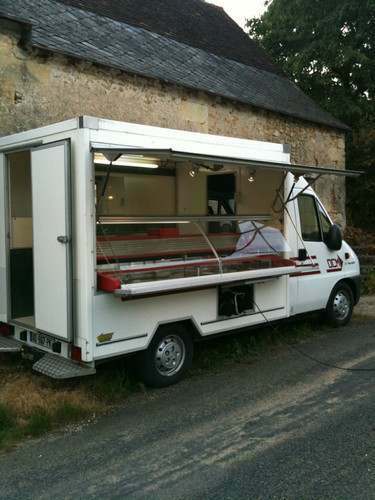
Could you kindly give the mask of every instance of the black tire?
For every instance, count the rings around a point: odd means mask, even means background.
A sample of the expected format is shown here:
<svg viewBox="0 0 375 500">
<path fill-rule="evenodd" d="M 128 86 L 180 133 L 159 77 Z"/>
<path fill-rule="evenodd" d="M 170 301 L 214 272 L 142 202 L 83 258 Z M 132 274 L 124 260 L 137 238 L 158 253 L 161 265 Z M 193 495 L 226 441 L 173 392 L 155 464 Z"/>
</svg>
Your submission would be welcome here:
<svg viewBox="0 0 375 500">
<path fill-rule="evenodd" d="M 331 326 L 338 327 L 345 326 L 351 319 L 354 306 L 354 297 L 351 288 L 347 284 L 342 282 L 337 284 L 334 288 L 329 299 L 325 312 L 325 316 L 328 322 Z"/>
<path fill-rule="evenodd" d="M 146 386 L 161 388 L 177 383 L 183 378 L 189 368 L 191 367 L 193 355 L 193 343 L 191 334 L 185 326 L 180 324 L 168 324 L 159 328 L 147 350 L 140 353 L 137 360 L 137 370 L 138 374 Z"/>
</svg>

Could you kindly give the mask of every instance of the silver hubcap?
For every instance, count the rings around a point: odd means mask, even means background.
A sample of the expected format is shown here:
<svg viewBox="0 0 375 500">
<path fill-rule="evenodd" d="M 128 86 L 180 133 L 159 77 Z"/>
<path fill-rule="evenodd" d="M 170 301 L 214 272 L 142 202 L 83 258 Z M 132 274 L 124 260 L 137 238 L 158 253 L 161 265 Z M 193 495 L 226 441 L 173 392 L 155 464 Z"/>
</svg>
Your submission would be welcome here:
<svg viewBox="0 0 375 500">
<path fill-rule="evenodd" d="M 185 345 L 182 339 L 177 335 L 171 335 L 163 338 L 157 348 L 155 355 L 156 370 L 163 376 L 171 376 L 180 371 L 184 363 L 185 357 Z"/>
<path fill-rule="evenodd" d="M 334 313 L 337 319 L 341 320 L 345 319 L 348 315 L 350 310 L 350 302 L 348 297 L 343 291 L 339 291 L 336 295 L 334 299 L 333 306 Z"/>
</svg>

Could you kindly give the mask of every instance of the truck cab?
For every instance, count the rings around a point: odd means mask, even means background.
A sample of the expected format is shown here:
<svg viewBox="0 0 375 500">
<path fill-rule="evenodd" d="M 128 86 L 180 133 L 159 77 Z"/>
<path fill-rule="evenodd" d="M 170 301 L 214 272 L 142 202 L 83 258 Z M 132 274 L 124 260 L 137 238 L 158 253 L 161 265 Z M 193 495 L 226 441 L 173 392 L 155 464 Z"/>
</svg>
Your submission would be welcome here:
<svg viewBox="0 0 375 500">
<path fill-rule="evenodd" d="M 294 214 L 293 224 L 299 229 L 295 233 L 297 240 L 299 273 L 295 300 L 291 307 L 291 314 L 300 314 L 315 310 L 325 310 L 334 294 L 333 302 L 338 315 L 337 323 L 342 324 L 348 319 L 352 301 L 348 294 L 352 294 L 353 304 L 358 303 L 360 296 L 360 268 L 358 258 L 348 243 L 342 240 L 340 228 L 334 224 L 323 204 L 312 187 L 308 187 L 307 181 L 302 178 L 296 184 L 293 189 L 291 210 Z M 338 284 L 342 285 L 345 291 L 337 290 Z M 313 269 L 307 268 L 309 264 L 313 264 Z"/>
</svg>

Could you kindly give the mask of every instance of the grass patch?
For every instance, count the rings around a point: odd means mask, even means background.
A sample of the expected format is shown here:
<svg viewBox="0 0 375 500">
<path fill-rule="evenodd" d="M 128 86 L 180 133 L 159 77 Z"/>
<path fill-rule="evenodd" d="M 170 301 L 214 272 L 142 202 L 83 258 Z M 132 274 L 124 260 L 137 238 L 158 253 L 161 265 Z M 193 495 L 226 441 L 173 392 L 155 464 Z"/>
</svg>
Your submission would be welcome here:
<svg viewBox="0 0 375 500">
<path fill-rule="evenodd" d="M 375 293 L 375 270 L 372 270 L 367 274 L 363 277 L 362 288 L 363 294 L 366 295 L 374 295 Z"/>
<path fill-rule="evenodd" d="M 48 411 L 43 408 L 36 408 L 30 412 L 28 416 L 23 418 L 16 414 L 10 411 L 8 407 L 0 404 L 0 448 L 7 449 L 17 442 L 28 437 L 39 437 L 60 426 L 81 420 L 88 415 L 87 409 L 81 407 L 67 402 L 63 402 L 50 411 Z"/>
<path fill-rule="evenodd" d="M 12 438 L 15 434 L 16 425 L 15 424 L 15 419 L 13 414 L 9 408 L 5 404 L 0 403 L 0 448 L 7 445 Z"/>
<path fill-rule="evenodd" d="M 14 428 L 14 417 L 11 411 L 4 405 L 0 403 L 0 447 L 6 445 L 10 438 L 13 432 Z"/>
<path fill-rule="evenodd" d="M 130 394 L 137 391 L 139 388 L 139 384 L 132 373 L 131 368 L 127 362 L 129 360 L 121 360 L 102 365 L 99 369 L 96 376 L 85 379 L 82 380 L 82 387 L 92 395 L 96 399 L 108 404 L 115 404 L 124 400 Z"/>
<path fill-rule="evenodd" d="M 86 417 L 89 413 L 88 408 L 83 408 L 76 404 L 65 401 L 58 406 L 55 411 L 53 417 L 53 422 L 60 424 L 67 424 L 79 421 Z"/>
<path fill-rule="evenodd" d="M 98 367 L 98 371 L 96 376 L 68 381 L 55 381 L 34 373 L 29 365 L 15 359 L 3 358 L 0 362 L 0 374 L 2 382 L 0 386 L 0 449 L 7 449 L 17 442 L 28 437 L 38 437 L 62 426 L 83 421 L 105 411 L 114 405 L 124 401 L 132 393 L 139 390 L 140 385 L 130 373 L 129 366 L 124 360 L 112 362 Z"/>
<path fill-rule="evenodd" d="M 31 414 L 28 420 L 27 425 L 23 427 L 24 434 L 34 437 L 38 437 L 51 430 L 52 428 L 52 416 L 43 409 L 38 409 L 33 413 Z"/>
<path fill-rule="evenodd" d="M 9 409 L 5 405 L 1 404 L 0 405 L 0 431 L 5 431 L 13 427 L 14 422 L 13 415 Z"/>
</svg>

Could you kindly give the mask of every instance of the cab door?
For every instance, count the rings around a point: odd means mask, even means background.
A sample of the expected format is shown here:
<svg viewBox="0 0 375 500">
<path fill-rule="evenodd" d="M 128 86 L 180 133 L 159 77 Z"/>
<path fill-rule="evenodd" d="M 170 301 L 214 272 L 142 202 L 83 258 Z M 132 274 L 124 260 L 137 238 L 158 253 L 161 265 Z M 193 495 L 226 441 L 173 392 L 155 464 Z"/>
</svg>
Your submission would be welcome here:
<svg viewBox="0 0 375 500">
<path fill-rule="evenodd" d="M 37 330 L 55 335 L 66 340 L 70 340 L 72 335 L 72 289 L 71 266 L 71 230 L 70 215 L 71 211 L 70 196 L 70 145 L 68 141 L 63 141 L 32 150 L 31 158 L 33 228 L 34 289 L 35 313 L 35 326 Z"/>
<path fill-rule="evenodd" d="M 301 239 L 299 239 L 299 256 L 302 256 L 304 252 L 306 258 L 300 258 L 298 265 L 298 284 L 297 303 L 295 308 L 296 314 L 325 308 L 334 284 L 338 281 L 336 272 L 342 271 L 342 258 L 339 252 L 329 250 L 324 241 L 327 234 L 332 223 L 328 217 L 322 205 L 312 191 L 307 191 L 297 197 L 296 206 Z"/>
</svg>

